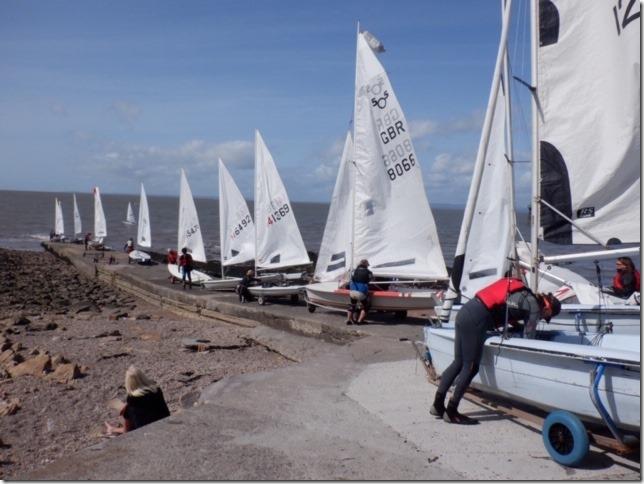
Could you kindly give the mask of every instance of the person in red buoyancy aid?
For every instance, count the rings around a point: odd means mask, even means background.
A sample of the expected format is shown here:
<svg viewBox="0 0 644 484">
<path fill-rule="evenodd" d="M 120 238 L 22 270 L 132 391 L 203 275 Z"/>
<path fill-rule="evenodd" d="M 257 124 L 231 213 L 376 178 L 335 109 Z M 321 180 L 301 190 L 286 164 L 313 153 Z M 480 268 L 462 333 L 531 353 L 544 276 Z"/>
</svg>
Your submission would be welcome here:
<svg viewBox="0 0 644 484">
<path fill-rule="evenodd" d="M 168 248 L 166 257 L 167 261 L 168 264 L 172 264 L 173 265 L 177 264 L 178 260 L 178 255 L 177 251 L 172 249 Z M 172 284 L 174 284 L 176 279 L 175 276 L 171 275 L 170 274 L 169 278 Z"/>
<path fill-rule="evenodd" d="M 505 324 L 506 314 L 510 324 L 523 321 L 524 329 L 524 337 L 534 337 L 540 317 L 548 321 L 560 312 L 561 304 L 552 294 L 534 294 L 521 280 L 509 277 L 500 279 L 476 293 L 475 297 L 462 306 L 456 317 L 455 334 L 454 360 L 441 376 L 441 380 L 430 413 L 450 423 L 471 424 L 479 422 L 457 412 L 457 408 L 464 393 L 474 377 L 478 372 L 487 332 Z M 444 402 L 448 390 L 455 381 L 454 391 L 446 408 Z"/>
<path fill-rule="evenodd" d="M 187 283 L 192 290 L 192 284 L 191 273 L 193 269 L 193 260 L 192 256 L 188 253 L 188 249 L 184 247 L 181 251 L 182 252 L 179 258 L 179 264 L 182 276 L 183 288 L 185 289 Z"/>
<path fill-rule="evenodd" d="M 635 292 L 640 292 L 640 273 L 636 269 L 631 257 L 619 257 L 616 262 L 616 275 L 613 277 L 612 286 L 608 289 L 616 296 L 627 299 Z"/>
</svg>

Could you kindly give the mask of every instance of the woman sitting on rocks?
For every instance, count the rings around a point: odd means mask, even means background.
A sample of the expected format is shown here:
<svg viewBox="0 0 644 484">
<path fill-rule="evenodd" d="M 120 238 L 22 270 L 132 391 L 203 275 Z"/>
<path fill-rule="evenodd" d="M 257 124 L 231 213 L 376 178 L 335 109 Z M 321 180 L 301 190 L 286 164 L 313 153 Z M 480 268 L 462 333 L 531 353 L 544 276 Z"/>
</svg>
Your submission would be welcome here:
<svg viewBox="0 0 644 484">
<path fill-rule="evenodd" d="M 126 403 L 116 399 L 110 402 L 110 406 L 118 410 L 125 423 L 116 426 L 105 422 L 106 430 L 109 435 L 119 434 L 131 431 L 153 422 L 170 416 L 169 410 L 159 386 L 139 369 L 132 365 L 127 369 L 125 377 L 125 386 L 127 393 Z"/>
</svg>

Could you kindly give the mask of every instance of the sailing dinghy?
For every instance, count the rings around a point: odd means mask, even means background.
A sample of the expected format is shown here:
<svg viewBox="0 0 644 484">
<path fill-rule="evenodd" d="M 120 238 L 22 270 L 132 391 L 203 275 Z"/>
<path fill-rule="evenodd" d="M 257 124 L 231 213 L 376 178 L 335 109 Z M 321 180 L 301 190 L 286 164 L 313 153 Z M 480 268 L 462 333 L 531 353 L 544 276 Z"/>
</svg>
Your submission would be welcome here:
<svg viewBox="0 0 644 484">
<path fill-rule="evenodd" d="M 73 211 L 74 229 L 75 241 L 82 241 L 82 238 L 78 237 L 82 234 L 82 224 L 80 214 L 77 203 L 76 195 L 73 193 Z"/>
<path fill-rule="evenodd" d="M 219 208 L 221 267 L 222 275 L 221 279 L 214 279 L 204 282 L 204 286 L 208 289 L 229 291 L 235 289 L 242 279 L 238 277 L 225 277 L 225 267 L 249 261 L 255 257 L 254 237 L 255 233 L 254 225 L 246 201 L 241 192 L 221 159 L 219 159 Z"/>
<path fill-rule="evenodd" d="M 189 184 L 183 169 L 181 169 L 180 180 L 180 189 L 179 214 L 177 251 L 180 256 L 182 248 L 187 248 L 194 261 L 202 262 L 206 262 L 205 248 L 203 242 L 198 216 L 196 208 Z M 198 285 L 208 281 L 212 280 L 212 277 L 200 271 L 193 269 L 191 273 L 192 283 Z M 168 269 L 171 275 L 180 280 L 183 278 L 177 260 L 177 264 L 168 264 Z"/>
<path fill-rule="evenodd" d="M 137 246 L 142 247 L 151 248 L 151 229 L 148 203 L 143 183 L 141 183 L 141 187 L 137 231 Z M 142 264 L 147 264 L 151 262 L 151 256 L 147 253 L 139 249 L 135 249 L 127 255 L 132 260 Z"/>
<path fill-rule="evenodd" d="M 106 219 L 102 204 L 99 187 L 97 186 L 93 188 L 94 202 L 94 232 L 92 241 L 89 243 L 92 247 L 105 249 L 106 248 L 103 243 L 105 238 L 107 235 Z"/>
<path fill-rule="evenodd" d="M 285 187 L 277 170 L 274 160 L 259 131 L 255 130 L 255 196 L 254 200 L 255 220 L 255 273 L 264 270 L 276 270 L 296 266 L 310 264 L 310 260 L 302 239 Z M 251 294 L 257 297 L 261 305 L 267 297 L 277 297 L 290 296 L 292 301 L 296 301 L 305 288 L 303 284 L 289 284 L 290 280 L 285 274 L 280 285 L 265 287 L 269 284 L 248 287 Z"/>
<path fill-rule="evenodd" d="M 619 445 L 629 447 L 632 441 L 622 431 L 640 433 L 640 334 L 608 334 L 605 327 L 599 332 L 546 330 L 540 325 L 535 340 L 489 332 L 485 342 L 480 370 L 471 384 L 484 392 L 520 401 L 548 411 L 563 410 L 549 415 L 544 426 L 544 441 L 552 457 L 559 462 L 574 466 L 587 452 L 588 441 L 583 424 L 576 426 L 577 419 L 606 425 Z M 473 211 L 474 202 L 491 195 L 483 192 L 486 178 L 494 177 L 504 179 L 502 173 L 512 159 L 511 151 L 495 150 L 494 145 L 503 146 L 505 96 L 507 92 L 506 43 L 509 26 L 511 0 L 507 0 L 503 17 L 503 26 L 490 97 L 466 212 L 457 249 L 452 282 L 464 294 L 474 295 L 477 289 L 502 276 L 509 265 L 507 257 L 516 249 L 512 238 L 504 236 L 502 246 L 496 254 L 482 237 L 487 231 L 478 229 L 488 223 L 493 236 L 498 236 L 499 214 L 505 213 L 502 224 L 513 226 L 510 205 L 503 211 L 493 209 L 494 203 L 482 203 Z M 622 86 L 626 77 L 636 76 L 639 84 L 639 69 L 633 69 L 639 57 L 639 22 L 632 22 L 622 36 L 616 35 L 614 19 L 605 13 L 603 4 L 576 0 L 553 1 L 532 2 L 532 16 L 535 26 L 538 18 L 542 24 L 533 31 L 540 34 L 540 40 L 533 38 L 533 55 L 539 50 L 538 70 L 559 80 L 542 99 L 540 92 L 544 84 L 537 84 L 537 91 L 546 122 L 554 105 L 552 95 L 559 96 L 567 79 L 556 76 L 557 72 L 575 76 L 575 60 L 580 60 L 578 49 L 585 45 L 587 52 L 593 51 L 593 64 L 613 60 L 613 67 L 625 67 L 623 77 L 618 68 L 603 72 Z M 425 341 L 432 366 L 441 373 L 454 361 L 455 329 L 450 327 L 425 327 Z M 572 113 L 574 106 L 594 109 L 584 88 L 576 93 L 567 86 L 566 95 L 558 104 L 563 113 Z M 594 198 L 597 215 L 615 200 L 607 194 L 603 200 Z M 639 140 L 639 116 L 613 122 L 617 125 L 634 122 L 628 130 L 635 130 Z M 578 121 L 555 119 L 572 133 Z M 602 116 L 585 116 L 592 126 L 609 113 L 602 110 Z M 547 429 L 548 421 L 562 429 L 556 435 Z M 639 175 L 630 171 L 630 182 L 639 187 Z M 488 248 L 488 253 L 468 250 L 480 244 Z M 544 65 L 546 61 L 564 63 L 560 68 Z M 497 168 L 485 173 L 491 163 L 499 164 Z M 620 155 L 628 155 L 630 149 L 628 143 Z M 618 153 L 610 149 L 599 158 Z M 486 156 L 488 134 L 492 136 Z M 602 42 L 602 49 L 596 50 L 596 42 Z M 585 143 L 579 138 L 577 142 L 582 149 Z M 582 130 L 591 129 L 584 121 Z M 613 331 L 620 333 L 614 320 Z M 597 141 L 605 137 L 595 133 Z M 555 25 L 559 32 L 548 30 Z M 627 241 L 626 230 L 620 230 Z M 553 57 L 553 49 L 561 52 Z M 592 150 L 600 149 L 596 143 Z M 505 232 L 513 235 L 514 229 Z"/>
<path fill-rule="evenodd" d="M 533 276 L 525 280 L 536 292 L 552 292 L 563 302 L 561 313 L 550 321 L 548 329 L 599 331 L 640 334 L 640 306 L 603 293 L 600 287 L 568 269 L 554 265 L 570 261 L 608 259 L 639 253 L 639 248 L 614 248 L 617 243 L 639 243 L 640 220 L 639 103 L 639 45 L 634 36 L 639 34 L 639 24 L 629 21 L 617 36 L 614 20 L 612 25 L 601 16 L 601 6 L 588 7 L 584 2 L 545 2 L 542 11 L 553 23 L 541 25 L 541 45 L 534 54 L 535 85 L 533 129 L 533 192 L 530 245 L 520 240 L 515 217 L 512 180 L 512 150 L 510 112 L 509 68 L 499 71 L 492 89 L 478 155 L 455 257 L 450 286 L 441 314 L 441 321 L 454 321 L 455 311 L 451 302 L 460 296 L 469 299 L 481 288 L 504 275 L 513 262 L 518 272 L 530 271 Z M 599 244 L 603 250 L 555 256 L 542 255 L 540 240 L 561 244 Z M 590 51 L 597 62 L 586 62 Z"/>
<path fill-rule="evenodd" d="M 56 241 L 63 241 L 65 237 L 64 232 L 64 221 L 62 207 L 62 201 L 55 197 L 55 213 L 54 236 Z"/>
<path fill-rule="evenodd" d="M 128 203 L 126 215 L 126 219 L 122 222 L 127 225 L 132 225 L 136 224 L 136 220 L 134 214 L 131 203 L 129 201 Z"/>
<path fill-rule="evenodd" d="M 388 77 L 374 50 L 384 50 L 371 33 L 358 32 L 357 43 L 353 141 L 347 136 L 335 186 L 316 270 L 317 283 L 305 286 L 309 311 L 313 312 L 316 306 L 345 310 L 350 299 L 345 278 L 358 260 L 367 258 L 374 276 L 391 280 L 373 283 L 370 293 L 372 310 L 397 311 L 402 318 L 407 310 L 430 309 L 441 303 L 435 290 L 418 287 L 414 283 L 427 283 L 446 280 L 447 274 L 433 216 L 426 195 L 419 161 L 414 150 L 407 122 Z"/>
</svg>

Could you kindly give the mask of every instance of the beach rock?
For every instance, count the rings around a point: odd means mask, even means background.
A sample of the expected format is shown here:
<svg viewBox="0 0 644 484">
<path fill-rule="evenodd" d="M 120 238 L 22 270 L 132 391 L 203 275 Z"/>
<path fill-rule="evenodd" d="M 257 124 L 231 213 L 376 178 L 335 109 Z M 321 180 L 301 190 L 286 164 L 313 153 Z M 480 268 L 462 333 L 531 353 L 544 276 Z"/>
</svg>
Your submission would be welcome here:
<svg viewBox="0 0 644 484">
<path fill-rule="evenodd" d="M 29 359 L 21 363 L 14 367 L 8 369 L 10 375 L 14 378 L 25 375 L 42 376 L 43 372 L 47 371 L 51 369 L 51 360 L 49 356 L 45 355 L 41 355 Z"/>
<path fill-rule="evenodd" d="M 20 342 L 16 342 L 11 345 L 11 349 L 15 352 L 18 352 L 23 349 L 22 345 Z"/>
<path fill-rule="evenodd" d="M 25 326 L 30 324 L 31 322 L 29 319 L 24 316 L 19 316 L 14 319 L 14 323 L 12 323 L 16 326 Z"/>
<path fill-rule="evenodd" d="M 21 356 L 17 354 L 11 349 L 8 349 L 0 353 L 0 365 L 6 366 L 8 365 L 12 365 L 15 363 L 19 363 L 22 361 Z"/>
<path fill-rule="evenodd" d="M 11 415 L 15 414 L 20 408 L 20 402 L 16 397 L 8 401 L 4 400 L 0 400 L 0 416 L 4 416 Z"/>
<path fill-rule="evenodd" d="M 53 322 L 49 322 L 51 323 L 47 323 L 44 327 L 44 330 L 54 330 L 58 328 L 58 324 Z"/>
<path fill-rule="evenodd" d="M 201 395 L 201 391 L 195 390 L 183 394 L 180 398 L 180 403 L 181 407 L 185 409 L 190 408 L 196 406 L 198 402 Z"/>
<path fill-rule="evenodd" d="M 52 367 L 56 367 L 62 364 L 66 364 L 70 362 L 61 354 L 57 354 L 52 357 L 51 361 Z"/>
<path fill-rule="evenodd" d="M 109 320 L 117 320 L 122 319 L 128 317 L 128 312 L 120 310 L 116 310 L 109 315 Z"/>
<path fill-rule="evenodd" d="M 69 309 L 72 313 L 76 314 L 89 311 L 92 309 L 93 303 L 90 301 L 84 301 L 72 305 Z"/>
<path fill-rule="evenodd" d="M 73 363 L 65 363 L 58 366 L 53 373 L 48 374 L 46 377 L 49 380 L 53 380 L 57 381 L 61 383 L 69 383 L 81 375 L 80 371 L 77 365 Z"/>
<path fill-rule="evenodd" d="M 150 320 L 151 318 L 151 316 L 147 314 L 143 313 L 141 313 L 137 315 L 135 319 L 138 320 Z"/>
</svg>

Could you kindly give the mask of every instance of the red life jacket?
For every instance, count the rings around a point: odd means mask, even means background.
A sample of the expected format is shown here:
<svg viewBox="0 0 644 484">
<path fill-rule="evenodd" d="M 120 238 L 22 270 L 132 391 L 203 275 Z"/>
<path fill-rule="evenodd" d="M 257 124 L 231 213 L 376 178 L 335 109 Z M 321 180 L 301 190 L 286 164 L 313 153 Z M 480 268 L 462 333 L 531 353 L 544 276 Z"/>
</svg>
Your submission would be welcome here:
<svg viewBox="0 0 644 484">
<path fill-rule="evenodd" d="M 485 306 L 489 311 L 501 305 L 505 304 L 508 295 L 515 292 L 520 291 L 527 288 L 522 280 L 515 278 L 502 278 L 477 292 L 475 295 Z"/>
<path fill-rule="evenodd" d="M 613 279 L 613 288 L 618 292 L 622 292 L 630 288 L 627 288 L 623 285 L 620 274 L 616 274 Z M 636 269 L 633 273 L 634 285 L 634 290 L 638 292 L 640 291 L 640 273 Z"/>
</svg>

